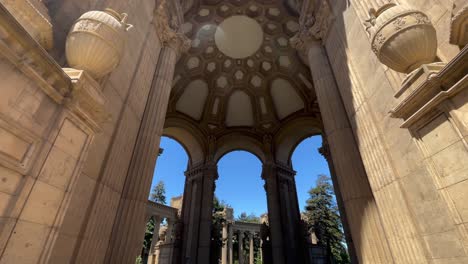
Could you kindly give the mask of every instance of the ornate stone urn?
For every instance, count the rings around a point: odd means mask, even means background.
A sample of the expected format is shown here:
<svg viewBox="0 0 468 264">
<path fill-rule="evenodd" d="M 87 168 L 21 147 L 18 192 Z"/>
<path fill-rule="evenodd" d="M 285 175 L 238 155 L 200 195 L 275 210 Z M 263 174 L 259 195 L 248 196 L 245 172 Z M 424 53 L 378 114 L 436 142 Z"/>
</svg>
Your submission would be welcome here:
<svg viewBox="0 0 468 264">
<path fill-rule="evenodd" d="M 427 15 L 421 12 L 402 5 L 391 4 L 387 4 L 375 11 L 371 10 L 372 38 L 372 49 L 382 63 L 386 65 L 390 68 L 398 72 L 409 73 L 421 66 L 421 65 L 434 62 L 436 57 L 437 45 L 437 39 L 435 29 Z"/>
<path fill-rule="evenodd" d="M 127 19 L 127 13 L 120 14 L 111 9 L 105 9 L 105 11 L 89 11 L 82 15 L 73 25 L 67 37 L 66 44 L 66 56 L 69 66 L 76 69 L 85 70 L 95 78 L 99 78 L 109 73 L 116 68 L 123 55 L 125 43 L 125 35 L 128 30 L 134 26 L 126 23 Z"/>
</svg>

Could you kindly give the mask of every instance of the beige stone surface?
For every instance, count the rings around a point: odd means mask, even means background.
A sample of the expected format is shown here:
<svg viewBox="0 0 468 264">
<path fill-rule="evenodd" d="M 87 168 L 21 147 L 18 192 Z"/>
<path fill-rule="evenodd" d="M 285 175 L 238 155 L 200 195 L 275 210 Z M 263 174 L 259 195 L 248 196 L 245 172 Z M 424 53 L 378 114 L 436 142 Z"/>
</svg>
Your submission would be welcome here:
<svg viewBox="0 0 468 264">
<path fill-rule="evenodd" d="M 186 147 L 191 158 L 188 178 L 194 178 L 186 188 L 186 199 L 180 216 L 188 228 L 174 243 L 174 257 L 199 256 L 192 263 L 204 264 L 209 255 L 210 208 L 215 174 L 196 171 L 198 162 L 215 163 L 224 153 L 243 147 L 254 153 L 266 164 L 276 162 L 282 178 L 290 170 L 292 150 L 303 138 L 320 133 L 327 136 L 333 166 L 354 248 L 361 263 L 383 264 L 394 263 L 466 263 L 468 259 L 467 163 L 468 117 L 466 78 L 460 81 L 466 59 L 457 46 L 449 44 L 451 19 L 463 0 L 398 0 L 427 14 L 437 33 L 437 56 L 448 65 L 444 72 L 420 80 L 443 88 L 417 97 L 430 103 L 421 105 L 423 111 L 404 121 L 388 113 L 397 106 L 413 103 L 411 93 L 419 90 L 414 87 L 398 94 L 403 76 L 379 62 L 372 50 L 370 31 L 366 32 L 369 8 L 378 9 L 386 0 L 346 1 L 305 1 L 302 10 L 295 1 L 288 1 L 288 8 L 279 3 L 244 1 L 238 5 L 207 0 L 199 7 L 197 0 L 180 2 L 172 1 L 99 1 L 53 0 L 47 2 L 54 31 L 54 48 L 47 55 L 4 10 L 0 10 L 1 45 L 0 54 L 0 230 L 0 263 L 80 263 L 131 262 L 139 250 L 147 195 L 160 135 L 172 136 Z M 75 20 L 88 10 L 102 10 L 107 7 L 129 14 L 129 22 L 136 27 L 126 34 L 126 44 L 119 65 L 114 71 L 96 82 L 74 70 L 66 70 L 73 80 L 58 66 L 65 66 L 65 38 Z M 273 172 L 267 182 L 267 188 L 276 264 L 296 263 L 295 216 L 296 211 L 294 180 L 276 180 Z M 261 49 L 244 59 L 233 59 L 218 51 L 210 34 L 216 32 L 216 25 L 235 13 L 256 18 L 263 31 Z M 227 103 L 235 90 L 243 90 L 251 104 L 250 118 L 238 111 L 237 120 L 249 120 L 249 128 L 240 126 L 225 127 Z M 295 36 L 296 32 L 304 39 L 316 41 L 317 48 L 304 65 L 303 49 L 297 55 L 292 46 L 308 46 Z M 207 81 L 206 92 L 180 101 L 192 81 L 200 79 Z M 169 46 L 178 50 L 168 64 L 166 55 L 160 51 Z M 153 124 L 142 126 L 147 110 L 153 110 Z M 160 94 L 160 98 L 148 101 L 152 85 Z M 182 33 L 194 40 L 189 51 L 183 49 L 189 43 Z M 173 86 L 170 71 L 177 71 Z M 110 113 L 110 119 L 104 120 L 102 113 Z M 141 159 L 131 161 L 139 153 Z M 278 77 L 287 82 L 278 84 Z M 184 107 L 176 107 L 179 100 Z"/>
</svg>

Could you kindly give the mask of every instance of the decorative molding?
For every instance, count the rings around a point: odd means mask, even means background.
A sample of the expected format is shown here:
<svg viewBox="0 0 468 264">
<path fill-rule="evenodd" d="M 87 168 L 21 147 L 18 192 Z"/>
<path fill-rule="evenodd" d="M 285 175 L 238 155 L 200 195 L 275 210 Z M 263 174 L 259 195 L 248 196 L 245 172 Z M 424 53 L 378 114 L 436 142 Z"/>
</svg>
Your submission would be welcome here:
<svg viewBox="0 0 468 264">
<path fill-rule="evenodd" d="M 0 5 L 0 56 L 4 57 L 13 64 L 28 77 L 53 100 L 57 103 L 61 104 L 63 100 L 71 91 L 71 81 L 61 68 L 30 35 L 16 20 L 3 5 Z"/>
<path fill-rule="evenodd" d="M 178 215 L 178 209 L 173 207 L 158 203 L 148 200 L 147 205 L 147 216 L 150 217 L 154 216 L 158 216 L 162 218 L 169 218 L 173 220 L 176 220 Z"/>
<path fill-rule="evenodd" d="M 209 162 L 211 163 L 200 163 L 190 168 L 185 172 L 185 176 L 190 180 L 193 180 L 204 177 L 209 177 L 214 179 L 214 180 L 218 179 L 218 175 L 217 166 L 215 163 Z"/>
<path fill-rule="evenodd" d="M 44 49 L 48 50 L 52 49 L 53 45 L 53 33 L 52 24 L 50 23 L 51 19 L 48 13 L 47 7 L 41 1 L 37 0 L 0 0 L 0 3 L 4 5 L 15 18 L 37 42 L 41 44 Z"/>
<path fill-rule="evenodd" d="M 182 33 L 178 24 L 178 20 L 169 15 L 169 12 L 166 0 L 162 0 L 162 1 L 155 11 L 154 22 L 158 35 L 163 46 L 168 46 L 174 49 L 178 54 L 187 52 L 190 48 L 192 42 Z"/>
<path fill-rule="evenodd" d="M 409 128 L 415 123 L 433 110 L 445 100 L 454 96 L 463 90 L 468 88 L 468 78 L 466 75 L 468 68 L 467 59 L 468 61 L 468 47 L 465 47 L 455 58 L 446 65 L 439 63 L 434 65 L 435 70 L 431 70 L 431 65 L 425 65 L 410 75 L 404 84 L 405 86 L 402 92 L 397 93 L 396 98 L 403 98 L 398 105 L 390 111 L 392 117 L 397 118 L 402 118 L 404 122 L 401 127 L 404 128 Z"/>
<path fill-rule="evenodd" d="M 298 33 L 290 39 L 291 46 L 301 51 L 304 51 L 308 42 L 312 41 L 321 40 L 324 42 L 327 38 L 329 29 L 333 21 L 333 15 L 330 4 L 329 5 L 328 0 L 320 0 L 317 9 L 314 0 L 306 0 L 303 2 L 301 14 L 299 20 L 300 25 L 300 29 Z"/>
<path fill-rule="evenodd" d="M 66 105 L 89 125 L 96 132 L 101 132 L 100 125 L 111 118 L 110 114 L 105 111 L 104 107 L 106 100 L 99 84 L 88 74 L 85 71 L 68 68 L 64 68 L 64 71 L 68 74 L 72 81 L 72 91 L 67 100 Z"/>
<path fill-rule="evenodd" d="M 8 168 L 23 174 L 27 174 L 32 164 L 39 149 L 38 146 L 41 141 L 39 137 L 17 124 L 17 122 L 1 114 L 0 115 L 0 142 L 4 142 L 0 146 L 0 164 Z"/>
</svg>

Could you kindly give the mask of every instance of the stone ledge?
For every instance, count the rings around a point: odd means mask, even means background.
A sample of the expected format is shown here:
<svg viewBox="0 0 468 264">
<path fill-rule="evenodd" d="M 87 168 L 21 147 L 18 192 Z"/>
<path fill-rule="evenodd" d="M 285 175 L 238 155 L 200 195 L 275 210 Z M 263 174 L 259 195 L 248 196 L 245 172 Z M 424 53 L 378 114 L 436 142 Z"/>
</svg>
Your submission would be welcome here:
<svg viewBox="0 0 468 264">
<path fill-rule="evenodd" d="M 54 59 L 41 47 L 39 43 L 35 41 L 22 25 L 17 22 L 16 20 L 4 6 L 0 4 L 0 55 L 8 60 L 33 81 L 50 97 L 58 104 L 62 104 L 63 99 L 71 92 L 71 81 Z"/>
</svg>

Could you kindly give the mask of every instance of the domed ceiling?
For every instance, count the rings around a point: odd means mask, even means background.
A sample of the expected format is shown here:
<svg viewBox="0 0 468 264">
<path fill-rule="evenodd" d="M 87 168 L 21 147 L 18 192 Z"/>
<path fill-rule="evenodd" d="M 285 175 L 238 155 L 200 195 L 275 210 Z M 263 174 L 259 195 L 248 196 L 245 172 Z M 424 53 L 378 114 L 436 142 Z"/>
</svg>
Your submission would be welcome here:
<svg viewBox="0 0 468 264">
<path fill-rule="evenodd" d="M 289 45 L 289 39 L 299 30 L 298 18 L 291 14 L 279 1 L 271 0 L 248 1 L 244 0 L 227 1 L 215 0 L 205 0 L 204 3 L 186 13 L 185 22 L 181 27 L 183 31 L 192 41 L 191 49 L 180 58 L 176 68 L 168 113 L 168 117 L 178 117 L 183 118 L 195 124 L 203 131 L 213 134 L 236 130 L 246 130 L 259 134 L 272 133 L 288 120 L 301 115 L 319 115 L 309 70 L 301 61 L 295 50 Z"/>
</svg>

